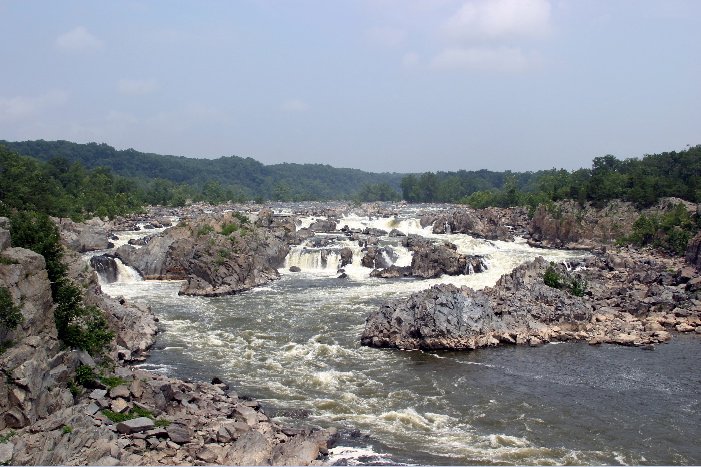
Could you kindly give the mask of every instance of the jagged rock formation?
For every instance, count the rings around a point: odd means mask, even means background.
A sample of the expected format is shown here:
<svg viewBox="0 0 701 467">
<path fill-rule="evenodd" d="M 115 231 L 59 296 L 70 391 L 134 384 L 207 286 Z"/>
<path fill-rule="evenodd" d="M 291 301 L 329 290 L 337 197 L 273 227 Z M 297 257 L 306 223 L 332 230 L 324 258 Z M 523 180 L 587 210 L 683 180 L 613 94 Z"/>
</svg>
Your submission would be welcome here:
<svg viewBox="0 0 701 467">
<path fill-rule="evenodd" d="M 701 271 L 701 231 L 696 236 L 691 239 L 688 244 L 685 256 L 685 259 L 693 266 L 697 269 Z"/>
<path fill-rule="evenodd" d="M 501 278 L 494 287 L 479 291 L 447 285 L 440 285 L 412 295 L 409 299 L 388 302 L 368 317 L 361 341 L 362 345 L 408 349 L 468 349 L 505 344 L 525 344 L 536 345 L 552 341 L 585 340 L 593 344 L 614 343 L 625 345 L 648 345 L 668 341 L 671 331 L 701 333 L 701 281 L 681 260 L 670 258 L 655 258 L 632 251 L 622 251 L 617 254 L 608 254 L 602 258 L 590 257 L 584 262 L 585 269 L 578 278 L 589 285 L 585 297 L 575 297 L 566 291 L 544 285 L 543 276 L 550 265 L 541 258 L 521 266 Z M 561 275 L 569 277 L 563 266 L 558 266 Z"/>
<path fill-rule="evenodd" d="M 427 215 L 422 217 L 421 222 L 422 227 L 433 224 L 433 233 L 439 234 L 452 233 L 460 233 L 491 240 L 514 241 L 514 231 L 522 232 L 526 222 L 527 216 L 523 209 L 513 209 L 491 208 L 477 210 L 465 208 L 441 215 Z"/>
<path fill-rule="evenodd" d="M 268 282 L 279 277 L 277 268 L 282 266 L 289 249 L 286 237 L 293 233 L 294 223 L 290 222 L 277 223 L 270 212 L 260 211 L 255 224 L 237 213 L 204 216 L 189 223 L 170 228 L 153 238 L 144 246 L 138 249 L 131 245 L 125 245 L 117 249 L 115 255 L 125 263 L 138 271 L 144 279 L 157 280 L 187 280 L 180 290 L 183 295 L 215 296 L 237 293 Z"/>
</svg>

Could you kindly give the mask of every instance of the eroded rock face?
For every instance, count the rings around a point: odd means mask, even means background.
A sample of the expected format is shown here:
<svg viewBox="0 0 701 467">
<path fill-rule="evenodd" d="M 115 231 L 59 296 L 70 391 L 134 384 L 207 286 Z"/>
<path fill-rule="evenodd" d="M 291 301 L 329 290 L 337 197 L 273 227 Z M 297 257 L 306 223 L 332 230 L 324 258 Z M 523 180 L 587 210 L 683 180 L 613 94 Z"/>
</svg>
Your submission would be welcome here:
<svg viewBox="0 0 701 467">
<path fill-rule="evenodd" d="M 533 246 L 549 248 L 559 248 L 591 250 L 602 245 L 611 245 L 617 238 L 631 234 L 633 224 L 642 214 L 653 215 L 664 213 L 678 203 L 684 202 L 680 199 L 668 198 L 660 201 L 656 206 L 643 210 L 637 209 L 632 203 L 619 200 L 613 200 L 600 208 L 588 203 L 582 205 L 575 201 L 570 200 L 547 204 L 541 204 L 536 210 L 529 229 L 529 243 Z"/>
<path fill-rule="evenodd" d="M 701 232 L 689 241 L 689 242 L 685 256 L 686 260 L 694 267 L 701 272 Z"/>
<path fill-rule="evenodd" d="M 513 234 L 507 226 L 504 216 L 504 211 L 494 208 L 481 210 L 464 209 L 453 211 L 453 214 L 445 214 L 437 217 L 433 223 L 433 233 L 461 233 L 491 240 L 513 241 Z"/>
<path fill-rule="evenodd" d="M 361 344 L 370 346 L 428 350 L 445 349 L 461 350 L 494 345 L 503 342 L 514 342 L 518 339 L 525 341 L 532 337 L 540 338 L 547 330 L 547 324 L 576 325 L 588 322 L 590 311 L 581 300 L 531 279 L 546 268 L 545 261 L 539 260 L 504 277 L 495 290 L 476 291 L 466 287 L 458 288 L 449 284 L 442 284 L 412 295 L 408 300 L 388 302 L 366 320 L 366 327 L 361 339 Z"/>
<path fill-rule="evenodd" d="M 587 257 L 580 272 L 567 272 L 562 264 L 553 267 L 565 278 L 565 285 L 575 278 L 585 285 L 586 294 L 582 297 L 571 295 L 565 286 L 562 290 L 545 285 L 543 275 L 551 265 L 541 258 L 520 266 L 500 279 L 494 287 L 479 291 L 447 285 L 440 285 L 412 295 L 409 299 L 389 302 L 368 317 L 361 341 L 362 345 L 410 349 L 469 349 L 506 344 L 538 345 L 550 341 L 584 340 L 592 344 L 613 343 L 624 345 L 652 345 L 667 341 L 671 332 L 701 332 L 701 279 L 679 259 L 650 256 L 630 250 L 623 250 L 601 257 Z"/>
<path fill-rule="evenodd" d="M 285 239 L 293 234 L 294 223 L 279 223 L 271 214 L 262 212 L 258 214 L 255 224 L 230 212 L 201 218 L 189 224 L 170 228 L 139 249 L 129 245 L 121 246 L 115 253 L 124 263 L 134 268 L 146 279 L 187 280 L 179 292 L 184 295 L 215 296 L 237 293 L 268 282 L 279 277 L 277 268 L 282 266 L 289 249 Z"/>
<path fill-rule="evenodd" d="M 439 277 L 443 275 L 460 275 L 481 272 L 487 268 L 480 256 L 466 255 L 457 252 L 455 246 L 451 244 L 444 244 L 442 245 L 434 245 L 414 249 L 414 253 L 412 258 L 411 271 L 413 277 L 418 277 L 426 279 Z"/>
</svg>

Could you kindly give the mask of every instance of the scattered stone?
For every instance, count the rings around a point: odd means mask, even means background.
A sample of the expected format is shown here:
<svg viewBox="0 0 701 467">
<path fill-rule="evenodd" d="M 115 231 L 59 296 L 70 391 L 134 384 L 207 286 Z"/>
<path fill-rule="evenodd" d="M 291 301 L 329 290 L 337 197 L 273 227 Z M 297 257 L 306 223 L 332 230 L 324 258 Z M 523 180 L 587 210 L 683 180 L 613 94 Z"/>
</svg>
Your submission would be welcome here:
<svg viewBox="0 0 701 467">
<path fill-rule="evenodd" d="M 120 433 L 127 434 L 131 434 L 146 431 L 154 428 L 154 423 L 152 419 L 145 417 L 140 417 L 118 423 L 117 425 L 117 429 Z"/>
</svg>

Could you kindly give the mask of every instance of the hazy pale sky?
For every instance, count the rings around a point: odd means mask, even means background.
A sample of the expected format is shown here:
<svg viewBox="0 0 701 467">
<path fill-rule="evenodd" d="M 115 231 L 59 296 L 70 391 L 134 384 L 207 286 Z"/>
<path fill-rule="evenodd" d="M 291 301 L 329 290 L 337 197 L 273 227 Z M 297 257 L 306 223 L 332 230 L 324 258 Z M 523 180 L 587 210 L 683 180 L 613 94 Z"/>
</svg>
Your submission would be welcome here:
<svg viewBox="0 0 701 467">
<path fill-rule="evenodd" d="M 233 155 L 254 158 L 266 164 L 285 162 L 320 163 L 379 172 L 412 172 L 491 169 L 516 171 L 590 167 L 592 158 L 612 154 L 621 159 L 701 145 L 701 1 L 667 0 L 337 0 L 113 1 L 0 0 L 0 138 L 13 141 L 40 139 L 106 143 L 117 148 L 183 156 L 214 158 Z"/>
</svg>

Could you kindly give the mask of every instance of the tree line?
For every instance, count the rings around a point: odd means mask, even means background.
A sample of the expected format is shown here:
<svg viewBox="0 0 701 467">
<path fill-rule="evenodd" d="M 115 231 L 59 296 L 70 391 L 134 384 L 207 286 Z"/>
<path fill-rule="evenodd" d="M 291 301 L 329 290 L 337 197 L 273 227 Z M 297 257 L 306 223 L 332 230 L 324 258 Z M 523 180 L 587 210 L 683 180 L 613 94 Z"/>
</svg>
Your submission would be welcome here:
<svg viewBox="0 0 701 467">
<path fill-rule="evenodd" d="M 591 168 L 584 168 L 572 171 L 561 169 L 519 173 L 513 172 L 469 171 L 426 173 L 417 176 L 412 174 L 405 176 L 400 183 L 403 199 L 412 202 L 440 202 L 466 204 L 476 208 L 489 207 L 534 206 L 551 201 L 570 199 L 602 205 L 615 198 L 635 203 L 641 207 L 651 206 L 664 197 L 676 197 L 693 202 L 701 202 L 701 144 L 678 152 L 674 151 L 621 160 L 612 155 L 594 158 Z"/>
<path fill-rule="evenodd" d="M 295 164 L 289 163 L 266 165 L 253 159 L 234 156 L 221 157 L 217 159 L 199 159 L 139 152 L 133 149 L 118 150 L 106 144 L 89 143 L 81 144 L 64 141 L 35 141 L 13 142 L 0 140 L 0 145 L 25 156 L 30 156 L 44 163 L 57 158 L 66 160 L 69 165 L 78 162 L 87 170 L 108 166 L 115 176 L 134 181 L 136 187 L 148 194 L 159 204 L 178 204 L 198 197 L 215 202 L 231 201 L 240 202 L 251 200 L 309 201 L 344 200 L 356 198 L 365 186 L 389 185 L 396 194 L 403 174 L 391 173 L 372 173 L 350 168 L 336 168 L 322 164 Z"/>
</svg>

